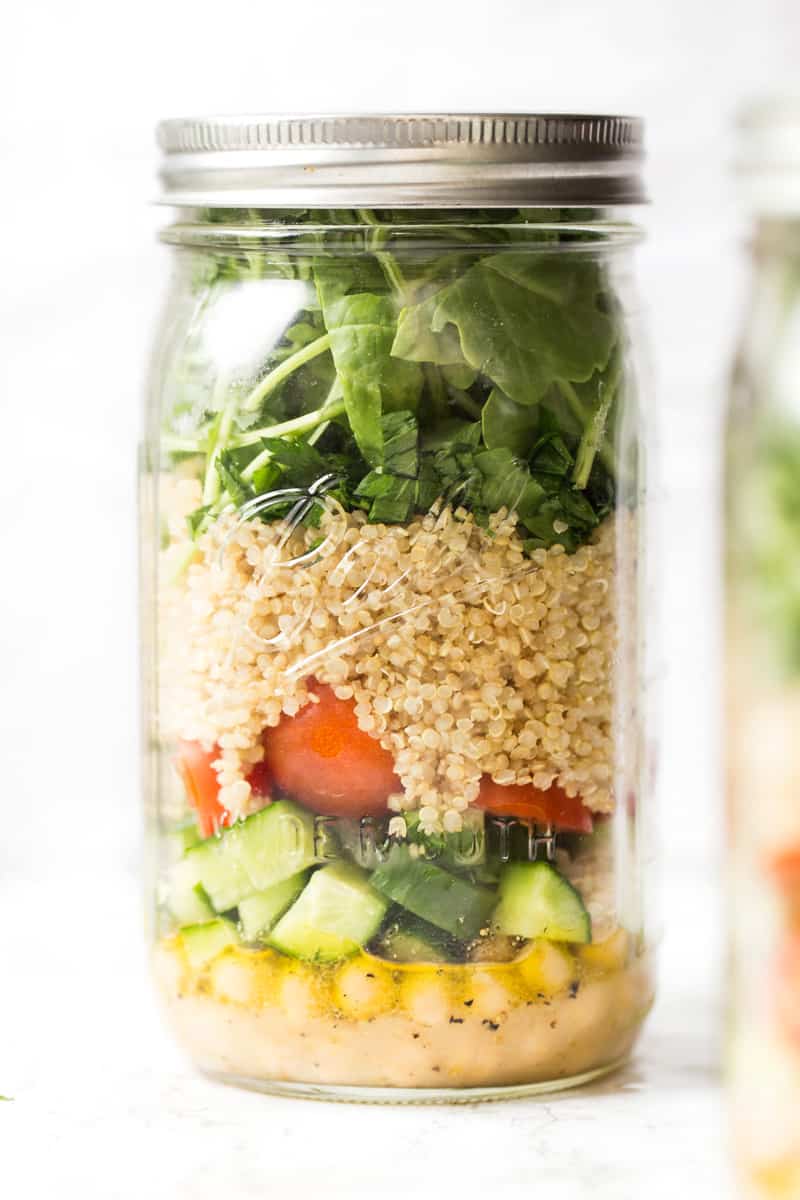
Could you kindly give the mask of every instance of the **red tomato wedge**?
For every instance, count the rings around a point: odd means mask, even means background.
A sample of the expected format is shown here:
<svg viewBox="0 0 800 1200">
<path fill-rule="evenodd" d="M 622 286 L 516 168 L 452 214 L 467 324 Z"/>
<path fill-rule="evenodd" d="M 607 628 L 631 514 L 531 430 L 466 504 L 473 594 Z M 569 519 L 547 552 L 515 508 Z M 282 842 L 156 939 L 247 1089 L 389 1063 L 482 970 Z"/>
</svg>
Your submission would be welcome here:
<svg viewBox="0 0 800 1200">
<path fill-rule="evenodd" d="M 502 786 L 496 783 L 488 776 L 483 777 L 476 803 L 478 807 L 495 815 L 513 817 L 523 820 L 556 826 L 565 831 L 588 833 L 593 831 L 593 817 L 591 811 L 583 805 L 579 797 L 569 797 L 561 787 L 554 785 L 546 790 L 537 789 L 531 784 Z"/>
<path fill-rule="evenodd" d="M 390 793 L 403 790 L 395 773 L 392 755 L 375 739 L 359 728 L 352 700 L 339 700 L 327 685 L 309 681 L 309 689 L 318 699 L 305 705 L 295 717 L 283 716 L 278 725 L 264 731 L 265 764 L 276 784 L 289 795 L 316 812 L 326 815 L 355 817 L 383 814 L 386 810 L 386 800 Z"/>
<path fill-rule="evenodd" d="M 250 785 L 253 793 L 257 796 L 266 799 L 270 797 L 273 785 L 273 781 L 272 774 L 267 764 L 263 761 L 254 765 L 247 777 L 247 781 Z"/>
<path fill-rule="evenodd" d="M 185 785 L 190 802 L 196 811 L 199 830 L 203 837 L 209 837 L 231 823 L 231 814 L 218 802 L 219 782 L 212 764 L 219 756 L 218 747 L 206 752 L 199 742 L 181 740 L 178 744 L 177 766 Z"/>
<path fill-rule="evenodd" d="M 211 751 L 205 751 L 200 743 L 186 740 L 180 740 L 176 764 L 185 786 L 190 801 L 197 814 L 198 827 L 203 838 L 209 837 L 233 823 L 233 817 L 219 802 L 218 797 L 220 788 L 217 775 L 212 765 L 221 753 L 216 745 Z M 269 769 L 263 761 L 253 767 L 246 778 L 254 795 L 266 803 L 271 795 L 273 780 Z"/>
</svg>

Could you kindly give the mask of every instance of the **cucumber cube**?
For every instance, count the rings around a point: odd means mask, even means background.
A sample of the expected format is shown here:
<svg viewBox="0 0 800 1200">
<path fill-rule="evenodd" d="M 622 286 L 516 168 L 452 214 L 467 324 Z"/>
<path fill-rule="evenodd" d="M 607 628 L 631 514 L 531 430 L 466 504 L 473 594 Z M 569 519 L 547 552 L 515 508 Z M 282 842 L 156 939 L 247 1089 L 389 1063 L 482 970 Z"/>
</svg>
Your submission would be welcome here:
<svg viewBox="0 0 800 1200">
<path fill-rule="evenodd" d="M 239 939 L 235 925 L 228 920 L 218 919 L 206 923 L 187 926 L 180 933 L 186 955 L 192 968 L 198 971 L 230 945 L 238 943 Z"/>
<path fill-rule="evenodd" d="M 170 913 L 180 926 L 198 924 L 212 920 L 216 914 L 203 888 L 199 883 L 195 865 L 185 858 L 173 865 L 168 875 L 167 886 L 166 905 Z"/>
<path fill-rule="evenodd" d="M 529 938 L 543 938 L 555 941 L 586 943 L 591 942 L 591 919 L 579 894 L 565 878 L 547 861 L 508 864 L 502 872 L 499 889 L 499 901 L 492 921 L 498 931 L 507 935 Z"/>
<path fill-rule="evenodd" d="M 304 887 L 308 877 L 307 872 L 301 872 L 265 890 L 256 893 L 240 902 L 238 908 L 242 933 L 246 941 L 256 941 L 265 936 L 273 927 L 277 921 L 296 899 Z"/>
<path fill-rule="evenodd" d="M 422 962 L 433 963 L 448 962 L 452 956 L 451 951 L 459 944 L 453 942 L 449 935 L 431 925 L 408 914 L 403 914 L 402 918 L 391 923 L 381 934 L 379 952 L 382 957 L 395 962 L 412 963 Z"/>
<path fill-rule="evenodd" d="M 390 899 L 423 920 L 461 939 L 474 938 L 487 921 L 494 905 L 494 894 L 485 888 L 458 877 L 425 859 L 412 857 L 405 846 L 399 845 L 393 848 L 386 861 L 372 873 L 371 880 L 373 886 Z"/>
<path fill-rule="evenodd" d="M 225 912 L 253 893 L 264 890 L 317 863 L 313 814 L 287 801 L 280 801 L 272 804 L 187 852 L 184 860 L 192 865 L 197 882 L 201 883 L 216 912 Z"/>
<path fill-rule="evenodd" d="M 291 956 L 322 962 L 335 961 L 353 954 L 375 935 L 388 909 L 388 902 L 370 886 L 368 874 L 358 868 L 342 863 L 336 863 L 316 871 L 295 903 L 275 926 L 268 940 L 273 947 Z"/>
<path fill-rule="evenodd" d="M 172 826 L 164 835 L 164 842 L 171 860 L 177 860 L 187 851 L 198 844 L 202 839 L 195 820 L 191 819 Z"/>
</svg>

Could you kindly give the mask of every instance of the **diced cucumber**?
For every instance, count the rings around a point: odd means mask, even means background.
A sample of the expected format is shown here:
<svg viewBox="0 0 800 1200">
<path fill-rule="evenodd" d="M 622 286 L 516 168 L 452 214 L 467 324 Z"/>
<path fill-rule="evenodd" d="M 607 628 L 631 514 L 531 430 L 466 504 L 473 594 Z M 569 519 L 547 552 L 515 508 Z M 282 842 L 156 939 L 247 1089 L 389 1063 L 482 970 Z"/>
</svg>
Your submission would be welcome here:
<svg viewBox="0 0 800 1200">
<path fill-rule="evenodd" d="M 167 830 L 164 836 L 164 841 L 167 848 L 170 860 L 176 860 L 184 855 L 187 851 L 200 843 L 202 839 L 195 820 L 191 819 L 173 826 Z"/>
<path fill-rule="evenodd" d="M 476 883 L 488 885 L 489 887 L 496 888 L 500 878 L 501 864 L 497 857 L 487 858 L 487 860 L 470 873 Z"/>
<path fill-rule="evenodd" d="M 268 939 L 270 945 L 292 956 L 322 962 L 334 961 L 352 955 L 375 935 L 385 915 L 388 905 L 385 899 L 370 886 L 368 875 L 358 868 L 344 863 L 334 863 L 315 872 L 294 904 L 279 921 Z"/>
<path fill-rule="evenodd" d="M 219 836 L 208 839 L 186 853 L 185 861 L 192 864 L 197 882 L 201 883 L 217 912 L 225 912 L 255 892 L 264 890 L 305 869 L 319 861 L 315 855 L 314 815 L 288 801 L 280 801 L 272 804 L 226 830 Z"/>
<path fill-rule="evenodd" d="M 239 941 L 236 926 L 230 921 L 220 918 L 205 923 L 190 925 L 181 930 L 181 937 L 186 955 L 192 968 L 199 970 L 214 958 L 226 947 Z"/>
<path fill-rule="evenodd" d="M 549 863 L 543 860 L 530 863 L 516 863 L 507 865 L 502 872 L 499 889 L 500 898 L 492 921 L 497 930 L 508 935 L 529 938 L 543 938 L 555 941 L 586 943 L 591 941 L 591 922 L 589 914 L 579 894 L 565 878 Z"/>
<path fill-rule="evenodd" d="M 407 846 L 395 846 L 387 859 L 371 876 L 371 883 L 377 890 L 405 909 L 433 925 L 462 939 L 474 938 L 487 921 L 495 902 L 494 894 L 487 889 L 455 876 L 423 858 L 412 857 Z"/>
<path fill-rule="evenodd" d="M 255 941 L 265 936 L 300 894 L 308 878 L 308 872 L 301 872 L 241 901 L 238 906 L 240 922 L 243 936 L 246 941 Z"/>
<path fill-rule="evenodd" d="M 192 925 L 210 921 L 216 914 L 202 886 L 198 881 L 196 867 L 190 860 L 184 858 L 172 866 L 169 873 L 167 885 L 166 906 L 179 925 Z"/>
<path fill-rule="evenodd" d="M 377 952 L 383 957 L 391 961 L 412 963 L 423 962 L 438 963 L 450 961 L 452 957 L 448 945 L 449 937 L 427 923 L 406 913 L 402 918 L 391 922 L 381 934 L 377 944 Z"/>
</svg>

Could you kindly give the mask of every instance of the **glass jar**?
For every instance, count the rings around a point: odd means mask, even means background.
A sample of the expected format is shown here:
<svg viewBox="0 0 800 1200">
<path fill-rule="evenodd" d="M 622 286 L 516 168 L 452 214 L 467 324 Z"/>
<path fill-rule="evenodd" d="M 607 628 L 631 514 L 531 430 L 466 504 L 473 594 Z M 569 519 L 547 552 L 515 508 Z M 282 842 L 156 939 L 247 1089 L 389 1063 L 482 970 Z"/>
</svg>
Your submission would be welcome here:
<svg viewBox="0 0 800 1200">
<path fill-rule="evenodd" d="M 727 632 L 726 637 L 726 774 L 731 833 L 730 923 L 732 962 L 730 1081 L 735 1147 L 744 1189 L 753 1197 L 800 1197 L 800 739 L 800 309 L 800 111 L 771 104 L 752 110 L 743 121 L 744 161 L 756 214 L 752 251 L 751 297 L 734 376 L 727 426 L 726 501 Z"/>
<path fill-rule="evenodd" d="M 568 1086 L 609 1070 L 627 1057 L 652 1000 L 652 958 L 643 902 L 649 855 L 646 814 L 652 784 L 647 726 L 643 413 L 629 267 L 637 230 L 612 207 L 638 201 L 639 123 L 617 118 L 354 118 L 164 125 L 166 199 L 182 211 L 163 237 L 174 249 L 173 281 L 154 363 L 143 458 L 147 782 L 157 987 L 173 1032 L 204 1072 L 266 1090 L 378 1099 L 463 1099 Z"/>
</svg>

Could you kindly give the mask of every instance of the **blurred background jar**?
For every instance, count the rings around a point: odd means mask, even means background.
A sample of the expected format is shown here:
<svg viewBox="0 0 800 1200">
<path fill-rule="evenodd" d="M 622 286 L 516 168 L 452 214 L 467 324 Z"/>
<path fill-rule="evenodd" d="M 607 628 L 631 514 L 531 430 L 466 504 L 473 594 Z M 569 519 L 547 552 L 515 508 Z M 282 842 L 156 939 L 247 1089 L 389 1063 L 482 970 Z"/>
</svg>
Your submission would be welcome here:
<svg viewBox="0 0 800 1200">
<path fill-rule="evenodd" d="M 750 298 L 734 372 L 726 433 L 726 750 L 727 796 L 731 833 L 730 865 L 731 1001 L 732 1035 L 729 1060 L 734 1142 L 742 1189 L 750 1197 L 800 1197 L 800 103 L 769 102 L 750 109 L 741 120 L 740 168 L 753 213 Z"/>
</svg>

